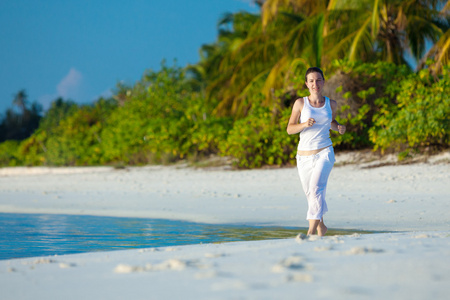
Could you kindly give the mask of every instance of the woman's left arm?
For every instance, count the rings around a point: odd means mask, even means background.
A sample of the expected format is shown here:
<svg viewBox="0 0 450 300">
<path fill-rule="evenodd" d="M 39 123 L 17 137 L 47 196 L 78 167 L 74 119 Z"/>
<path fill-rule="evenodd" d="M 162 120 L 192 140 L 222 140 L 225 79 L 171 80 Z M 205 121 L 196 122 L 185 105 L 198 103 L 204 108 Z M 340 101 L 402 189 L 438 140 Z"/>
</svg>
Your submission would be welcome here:
<svg viewBox="0 0 450 300">
<path fill-rule="evenodd" d="M 335 131 L 338 131 L 341 135 L 345 133 L 346 129 L 346 126 L 344 125 L 339 124 L 335 119 L 337 112 L 337 102 L 333 100 L 330 100 L 330 105 L 332 110 L 332 114 L 331 129 Z"/>
</svg>

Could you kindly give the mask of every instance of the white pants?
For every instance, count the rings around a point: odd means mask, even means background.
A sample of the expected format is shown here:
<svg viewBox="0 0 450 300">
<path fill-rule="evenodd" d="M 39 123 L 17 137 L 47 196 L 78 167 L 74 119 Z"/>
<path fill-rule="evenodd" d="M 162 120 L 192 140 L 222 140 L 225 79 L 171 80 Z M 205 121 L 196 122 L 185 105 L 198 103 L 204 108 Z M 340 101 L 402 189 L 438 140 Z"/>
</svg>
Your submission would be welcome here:
<svg viewBox="0 0 450 300">
<path fill-rule="evenodd" d="M 334 151 L 332 146 L 327 148 L 314 155 L 304 156 L 297 155 L 297 165 L 298 171 L 304 192 L 305 192 L 308 204 L 307 220 L 313 219 L 314 220 L 322 220 L 324 214 L 328 211 L 327 204 L 325 200 L 326 189 L 328 178 L 335 161 Z"/>
</svg>

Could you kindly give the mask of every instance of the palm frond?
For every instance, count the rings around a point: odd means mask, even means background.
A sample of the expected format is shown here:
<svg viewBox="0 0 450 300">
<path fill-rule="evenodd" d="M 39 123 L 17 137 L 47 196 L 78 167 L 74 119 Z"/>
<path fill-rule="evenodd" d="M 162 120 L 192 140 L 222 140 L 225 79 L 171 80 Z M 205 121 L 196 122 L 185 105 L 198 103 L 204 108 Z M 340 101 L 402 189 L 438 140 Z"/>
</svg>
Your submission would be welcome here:
<svg viewBox="0 0 450 300">
<path fill-rule="evenodd" d="M 450 30 L 447 30 L 441 37 L 437 43 L 429 50 L 425 57 L 431 59 L 435 61 L 434 65 L 432 67 L 436 73 L 439 73 L 442 69 L 443 66 L 450 64 Z"/>
<path fill-rule="evenodd" d="M 374 0 L 373 8 L 372 12 L 371 29 L 372 39 L 376 39 L 376 38 L 378 35 L 380 26 L 379 11 L 379 0 Z"/>
<path fill-rule="evenodd" d="M 370 38 L 370 34 L 368 34 L 368 30 L 371 19 L 368 18 L 364 23 L 360 29 L 356 31 L 353 41 L 350 46 L 349 52 L 348 56 L 350 61 L 353 61 L 358 60 L 359 53 L 363 50 L 365 50 L 365 52 L 369 52 L 367 50 L 372 47 L 372 43 Z"/>
</svg>

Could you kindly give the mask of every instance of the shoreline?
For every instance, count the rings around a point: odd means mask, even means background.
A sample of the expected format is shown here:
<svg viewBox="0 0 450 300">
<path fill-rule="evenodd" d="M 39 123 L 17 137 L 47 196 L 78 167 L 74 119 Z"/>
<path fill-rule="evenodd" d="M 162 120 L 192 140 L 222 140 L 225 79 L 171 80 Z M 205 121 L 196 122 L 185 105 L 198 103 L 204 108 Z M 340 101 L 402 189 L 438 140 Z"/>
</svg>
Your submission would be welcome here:
<svg viewBox="0 0 450 300">
<path fill-rule="evenodd" d="M 208 170 L 174 166 L 150 166 L 122 169 L 115 169 L 109 167 L 30 169 L 34 172 L 0 175 L 0 212 L 19 213 L 40 213 L 171 219 L 214 224 L 243 224 L 275 226 L 306 226 L 306 200 L 300 185 L 296 168 L 259 169 L 255 170 Z M 327 227 L 334 228 L 376 231 L 433 230 L 445 230 L 450 224 L 447 184 L 450 180 L 450 163 L 435 164 L 417 163 L 417 164 L 363 168 L 358 165 L 347 165 L 333 168 L 328 184 L 327 199 L 330 211 L 325 215 Z M 427 205 L 431 201 L 433 206 Z"/>
<path fill-rule="evenodd" d="M 10 232 L 3 231 L 4 235 L 0 236 L 0 260 L 6 260 L 33 257 L 58 256 L 81 253 L 106 252 L 117 250 L 123 250 L 147 248 L 161 248 L 175 246 L 210 244 L 220 244 L 232 242 L 286 239 L 295 238 L 299 233 L 306 234 L 307 228 L 294 227 L 237 225 L 229 224 L 208 224 L 158 219 L 125 218 L 79 215 L 23 214 L 16 214 L 0 213 L 0 226 L 7 226 Z M 381 233 L 377 232 L 330 229 L 327 235 L 332 236 Z M 19 234 L 22 241 L 27 242 L 16 242 Z M 104 230 L 108 231 L 104 237 Z M 182 232 L 181 236 L 175 232 Z"/>
</svg>

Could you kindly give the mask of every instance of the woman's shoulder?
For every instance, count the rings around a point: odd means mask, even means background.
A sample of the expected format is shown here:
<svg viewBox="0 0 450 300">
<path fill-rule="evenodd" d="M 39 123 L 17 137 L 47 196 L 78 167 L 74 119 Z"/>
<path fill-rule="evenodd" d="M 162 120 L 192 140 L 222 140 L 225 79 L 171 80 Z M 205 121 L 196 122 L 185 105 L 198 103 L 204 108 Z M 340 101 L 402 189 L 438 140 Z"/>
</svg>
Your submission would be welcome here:
<svg viewBox="0 0 450 300">
<path fill-rule="evenodd" d="M 305 101 L 304 100 L 305 97 L 300 97 L 296 99 L 294 103 L 294 107 L 292 107 L 296 110 L 302 111 L 302 110 L 304 106 Z"/>
<path fill-rule="evenodd" d="M 296 101 L 297 102 L 303 104 L 308 101 L 309 101 L 308 96 L 301 96 L 303 97 L 299 97 Z M 305 100 L 306 98 L 306 102 Z"/>
<path fill-rule="evenodd" d="M 331 99 L 328 97 L 327 97 L 329 100 L 330 105 L 333 109 L 337 107 L 337 102 L 336 101 Z"/>
</svg>

